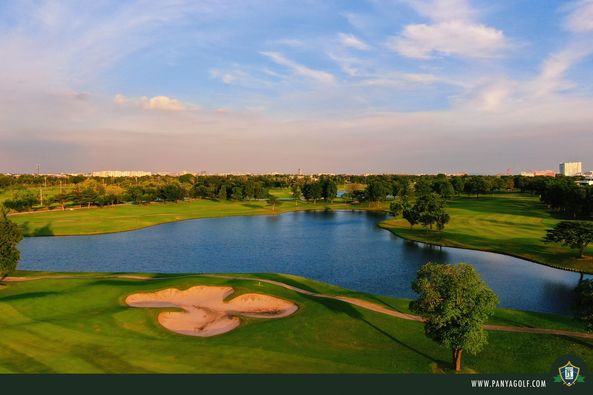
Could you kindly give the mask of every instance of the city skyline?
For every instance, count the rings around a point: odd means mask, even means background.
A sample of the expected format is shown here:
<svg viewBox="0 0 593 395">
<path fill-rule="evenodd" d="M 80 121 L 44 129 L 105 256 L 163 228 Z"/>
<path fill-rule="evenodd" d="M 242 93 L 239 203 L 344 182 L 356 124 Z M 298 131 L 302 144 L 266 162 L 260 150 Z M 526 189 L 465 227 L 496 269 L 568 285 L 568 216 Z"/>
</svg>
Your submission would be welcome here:
<svg viewBox="0 0 593 395">
<path fill-rule="evenodd" d="M 371 0 L 367 2 L 245 2 L 240 5 L 225 1 L 99 2 L 92 5 L 75 2 L 5 2 L 0 5 L 0 146 L 0 172 L 33 172 L 37 162 L 52 173 L 115 169 L 141 169 L 154 172 L 187 169 L 210 172 L 290 173 L 301 167 L 305 173 L 501 173 L 510 167 L 515 173 L 529 169 L 555 169 L 559 162 L 584 160 L 593 150 L 593 84 L 593 0 L 561 2 L 533 0 L 503 4 L 481 1 Z"/>
</svg>

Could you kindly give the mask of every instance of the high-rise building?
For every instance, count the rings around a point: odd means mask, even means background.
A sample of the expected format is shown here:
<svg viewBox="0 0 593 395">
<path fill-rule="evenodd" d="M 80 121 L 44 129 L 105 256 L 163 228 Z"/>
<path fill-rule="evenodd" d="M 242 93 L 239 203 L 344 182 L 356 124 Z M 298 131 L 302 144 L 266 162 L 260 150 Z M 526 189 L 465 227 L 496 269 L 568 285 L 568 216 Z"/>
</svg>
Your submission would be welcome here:
<svg viewBox="0 0 593 395">
<path fill-rule="evenodd" d="M 573 176 L 581 173 L 582 171 L 582 163 L 580 162 L 565 162 L 560 164 L 559 169 L 561 174 L 565 176 Z"/>
</svg>

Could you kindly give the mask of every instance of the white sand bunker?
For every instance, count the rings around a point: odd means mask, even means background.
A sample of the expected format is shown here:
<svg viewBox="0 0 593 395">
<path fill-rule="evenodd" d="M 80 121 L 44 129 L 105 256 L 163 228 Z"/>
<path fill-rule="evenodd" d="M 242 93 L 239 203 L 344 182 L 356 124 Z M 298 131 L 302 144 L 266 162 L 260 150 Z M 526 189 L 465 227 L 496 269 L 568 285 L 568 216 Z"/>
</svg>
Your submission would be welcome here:
<svg viewBox="0 0 593 395">
<path fill-rule="evenodd" d="M 144 308 L 163 308 L 174 307 L 183 309 L 183 312 L 163 312 L 158 315 L 158 322 L 168 330 L 185 335 L 207 337 L 229 332 L 240 325 L 240 316 L 260 318 L 281 318 L 293 314 L 298 308 L 296 304 L 285 300 L 267 295 L 253 293 L 241 295 L 227 302 L 223 300 L 234 292 L 233 287 L 205 286 L 195 286 L 183 291 L 173 288 L 166 289 L 151 293 L 140 293 L 129 295 L 125 301 L 129 306 Z"/>
</svg>

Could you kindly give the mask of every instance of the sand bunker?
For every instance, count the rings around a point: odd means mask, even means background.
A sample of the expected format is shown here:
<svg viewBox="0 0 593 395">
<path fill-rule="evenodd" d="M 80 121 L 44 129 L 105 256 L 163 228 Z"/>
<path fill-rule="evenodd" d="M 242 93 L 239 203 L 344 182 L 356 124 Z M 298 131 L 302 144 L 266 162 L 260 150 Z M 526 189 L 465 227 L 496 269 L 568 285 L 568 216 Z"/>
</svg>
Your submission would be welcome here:
<svg viewBox="0 0 593 395">
<path fill-rule="evenodd" d="M 140 293 L 129 295 L 125 301 L 129 306 L 143 308 L 179 308 L 185 310 L 181 312 L 163 312 L 158 315 L 158 322 L 168 330 L 185 335 L 207 337 L 229 332 L 239 326 L 240 322 L 239 316 L 262 318 L 280 318 L 288 316 L 295 312 L 298 308 L 296 304 L 285 300 L 267 295 L 253 293 L 241 295 L 227 302 L 223 300 L 234 292 L 233 287 L 205 286 L 195 286 L 183 291 L 173 288 L 166 289 L 151 293 Z"/>
</svg>

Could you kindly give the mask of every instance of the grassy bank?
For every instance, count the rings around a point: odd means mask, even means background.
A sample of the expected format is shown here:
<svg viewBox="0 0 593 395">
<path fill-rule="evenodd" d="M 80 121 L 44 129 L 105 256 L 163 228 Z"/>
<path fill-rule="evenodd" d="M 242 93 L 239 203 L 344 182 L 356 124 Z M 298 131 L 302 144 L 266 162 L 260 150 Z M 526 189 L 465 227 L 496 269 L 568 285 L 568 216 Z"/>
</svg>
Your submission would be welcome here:
<svg viewBox="0 0 593 395">
<path fill-rule="evenodd" d="M 94 278 L 90 274 L 85 279 L 51 279 L 12 283 L 0 288 L 0 372 L 361 372 L 448 372 L 449 350 L 438 346 L 424 336 L 422 324 L 383 315 L 339 301 L 308 296 L 270 284 L 253 281 L 198 277 L 168 276 L 164 279 L 145 281 L 141 280 Z M 226 334 L 209 338 L 199 338 L 174 334 L 163 329 L 155 320 L 159 310 L 129 308 L 122 303 L 127 294 L 174 287 L 183 289 L 198 284 L 233 286 L 238 294 L 249 292 L 265 293 L 291 300 L 299 305 L 299 310 L 293 316 L 277 320 L 243 319 L 240 328 Z M 486 349 L 477 356 L 468 355 L 465 361 L 465 372 L 548 372 L 551 364 L 558 355 L 569 353 L 578 355 L 593 365 L 593 341 L 560 336 L 525 334 L 491 331 Z M 327 294 L 355 296 L 407 312 L 407 300 L 357 293 L 295 276 L 268 274 L 243 275 L 281 281 L 305 289 Z M 534 326 L 582 331 L 582 325 L 568 317 L 498 309 L 492 323 L 521 326 Z"/>
<path fill-rule="evenodd" d="M 593 273 L 593 260 L 580 259 L 575 251 L 555 244 L 546 244 L 541 241 L 548 230 L 561 220 L 552 216 L 539 201 L 537 197 L 519 194 L 497 194 L 478 198 L 459 197 L 449 201 L 447 210 L 452 219 L 443 232 L 429 231 L 419 226 L 410 229 L 408 222 L 401 218 L 386 220 L 381 226 L 406 239 L 447 246 L 488 251 L 511 255 L 556 267 Z M 593 245 L 586 250 L 587 255 L 593 255 Z"/>
<path fill-rule="evenodd" d="M 365 206 L 354 206 L 343 203 L 335 203 L 331 204 L 299 202 L 288 201 L 274 208 L 263 201 L 220 201 L 200 199 L 175 203 L 157 203 L 142 205 L 121 205 L 111 207 L 42 212 L 12 215 L 10 219 L 21 226 L 26 236 L 73 235 L 82 235 L 97 234 L 127 231 L 169 222 L 191 219 L 233 216 L 260 215 L 268 215 L 292 211 L 333 209 L 369 209 Z"/>
</svg>

